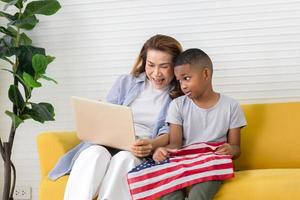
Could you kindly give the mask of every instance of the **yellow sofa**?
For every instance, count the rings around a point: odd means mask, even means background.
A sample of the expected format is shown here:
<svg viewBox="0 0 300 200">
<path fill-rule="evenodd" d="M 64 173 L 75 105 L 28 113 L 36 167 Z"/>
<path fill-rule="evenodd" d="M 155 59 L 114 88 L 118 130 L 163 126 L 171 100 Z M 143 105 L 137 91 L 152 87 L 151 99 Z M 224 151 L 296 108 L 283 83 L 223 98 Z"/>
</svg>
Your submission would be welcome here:
<svg viewBox="0 0 300 200">
<path fill-rule="evenodd" d="M 235 178 L 225 181 L 213 200 L 296 200 L 300 199 L 300 102 L 292 103 L 254 104 L 244 105 L 242 106 L 246 116 L 248 124 L 246 128 L 242 129 L 241 146 L 242 154 L 240 158 L 235 161 Z M 37 139 L 39 158 L 40 158 L 41 180 L 39 191 L 39 200 L 59 200 L 63 199 L 63 195 L 68 176 L 63 177 L 54 182 L 48 179 L 47 175 L 61 156 L 70 149 L 80 142 L 73 132 L 46 132 L 40 134 Z"/>
</svg>

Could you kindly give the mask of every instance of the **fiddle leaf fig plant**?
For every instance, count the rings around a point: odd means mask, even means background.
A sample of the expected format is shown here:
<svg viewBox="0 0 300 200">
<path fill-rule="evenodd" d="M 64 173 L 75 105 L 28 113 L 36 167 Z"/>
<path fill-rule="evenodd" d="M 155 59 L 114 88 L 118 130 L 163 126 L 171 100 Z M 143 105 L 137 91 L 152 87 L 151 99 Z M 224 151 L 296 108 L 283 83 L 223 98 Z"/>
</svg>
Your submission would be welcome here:
<svg viewBox="0 0 300 200">
<path fill-rule="evenodd" d="M 10 73 L 13 79 L 8 89 L 8 97 L 12 104 L 12 110 L 6 110 L 5 114 L 9 116 L 12 120 L 8 141 L 3 141 L 0 137 L 0 150 L 4 163 L 4 175 L 3 200 L 13 200 L 13 195 L 16 179 L 16 169 L 11 159 L 11 155 L 15 134 L 18 127 L 27 120 L 30 119 L 43 123 L 46 121 L 53 121 L 55 116 L 53 107 L 50 103 L 44 102 L 35 103 L 31 101 L 32 94 L 33 90 L 42 86 L 42 80 L 50 81 L 58 83 L 53 79 L 45 75 L 48 66 L 55 58 L 46 54 L 45 48 L 34 46 L 31 38 L 26 33 L 35 28 L 39 21 L 37 15 L 54 15 L 61 7 L 58 1 L 54 0 L 40 0 L 36 1 L 20 0 L 0 0 L 0 4 L 2 8 L 0 15 L 1 22 L 0 27 L 0 57 L 7 65 L 0 70 L 5 73 Z"/>
</svg>

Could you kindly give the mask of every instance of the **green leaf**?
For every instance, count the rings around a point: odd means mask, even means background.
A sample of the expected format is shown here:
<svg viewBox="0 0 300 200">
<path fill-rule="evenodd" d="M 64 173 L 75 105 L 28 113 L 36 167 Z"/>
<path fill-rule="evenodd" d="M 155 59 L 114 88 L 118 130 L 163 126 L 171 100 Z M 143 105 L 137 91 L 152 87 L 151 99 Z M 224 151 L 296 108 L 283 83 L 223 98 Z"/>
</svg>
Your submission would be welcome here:
<svg viewBox="0 0 300 200">
<path fill-rule="evenodd" d="M 32 65 L 35 72 L 39 75 L 41 75 L 45 73 L 46 69 L 48 64 L 47 57 L 41 54 L 35 54 L 32 58 Z"/>
<path fill-rule="evenodd" d="M 6 44 L 3 39 L 0 39 L 0 58 L 14 56 L 12 55 L 16 55 L 17 51 L 18 50 L 14 47 L 6 46 Z"/>
<path fill-rule="evenodd" d="M 24 121 L 28 119 L 31 119 L 32 118 L 31 115 L 27 114 L 23 114 L 25 115 L 20 115 L 20 118 Z"/>
<path fill-rule="evenodd" d="M 34 14 L 33 16 L 24 17 L 20 17 L 22 18 L 20 19 L 15 20 L 11 22 L 7 25 L 13 25 L 20 28 L 28 30 L 32 30 L 39 21 Z"/>
<path fill-rule="evenodd" d="M 31 75 L 25 72 L 24 71 L 23 76 L 24 81 L 28 87 L 35 88 L 43 86 L 40 84 L 42 83 L 40 83 L 35 80 L 34 79 Z"/>
<path fill-rule="evenodd" d="M 15 5 L 17 8 L 22 9 L 23 7 L 23 0 L 18 0 L 18 1 Z"/>
<path fill-rule="evenodd" d="M 16 77 L 17 77 L 18 80 L 22 85 L 24 89 L 25 93 L 26 99 L 29 99 L 31 96 L 31 91 L 32 91 L 30 87 L 28 87 L 22 78 L 17 74 L 11 70 L 7 69 L 3 69 L 1 70 L 7 71 L 11 73 Z"/>
<path fill-rule="evenodd" d="M 48 64 L 52 62 L 55 58 L 55 57 L 50 56 L 46 56 L 47 58 L 47 62 Z"/>
<path fill-rule="evenodd" d="M 25 16 L 31 16 L 36 14 L 49 15 L 55 14 L 61 7 L 58 1 L 54 0 L 43 0 L 41 1 L 34 1 L 29 3 L 26 7 L 24 13 Z"/>
<path fill-rule="evenodd" d="M 51 109 L 48 106 L 42 103 L 37 104 L 35 103 L 30 103 L 32 107 L 32 108 L 29 113 L 29 115 L 36 121 L 40 121 L 38 122 L 44 123 L 46 121 L 52 121 L 54 120 L 54 116 L 51 110 L 50 111 L 47 109 Z"/>
<path fill-rule="evenodd" d="M 17 46 L 15 45 L 16 43 L 17 31 L 11 27 L 10 26 L 7 28 L 1 26 L 0 28 L 0 32 L 4 33 L 6 35 L 1 39 L 0 40 L 4 42 L 2 43 L 6 43 L 4 38 L 7 37 L 11 37 L 11 43 L 10 45 L 4 44 L 4 45 L 8 47 L 10 46 L 14 47 L 12 46 Z"/>
<path fill-rule="evenodd" d="M 32 46 L 27 46 L 21 45 L 18 49 L 19 53 L 18 54 L 19 62 L 19 66 L 17 69 L 17 74 L 20 74 L 18 75 L 23 76 L 23 72 L 26 72 L 32 76 L 35 77 L 35 72 L 32 66 L 32 59 L 33 55 L 38 54 L 46 55 L 45 54 L 45 49 Z"/>
<path fill-rule="evenodd" d="M 57 84 L 59 83 L 55 80 L 51 78 L 44 75 L 41 75 L 41 78 L 47 80 L 47 81 L 51 81 L 55 83 L 56 84 Z"/>
<path fill-rule="evenodd" d="M 13 34 L 14 37 L 16 37 L 18 33 L 17 32 L 13 27 L 10 26 L 6 29 L 12 34 Z"/>
<path fill-rule="evenodd" d="M 8 93 L 9 98 L 13 104 L 17 106 L 17 108 L 22 109 L 24 105 L 24 103 L 25 103 L 23 98 L 17 86 L 13 85 L 10 85 L 10 87 Z"/>
<path fill-rule="evenodd" d="M 15 0 L 1 0 L 2 2 L 9 3 Z"/>
<path fill-rule="evenodd" d="M 38 113 L 35 111 L 31 109 L 28 113 L 28 114 L 32 119 L 41 123 L 44 123 L 46 121 L 42 119 L 41 119 Z"/>
<path fill-rule="evenodd" d="M 48 111 L 51 115 L 53 118 L 55 116 L 54 109 L 54 108 L 50 103 L 42 102 L 38 104 L 41 105 L 47 108 Z"/>
<path fill-rule="evenodd" d="M 20 36 L 20 44 L 23 45 L 28 46 L 32 44 L 32 40 L 24 33 L 23 32 Z"/>
<path fill-rule="evenodd" d="M 11 117 L 12 120 L 15 128 L 17 128 L 20 124 L 24 122 L 20 117 L 15 114 L 11 112 L 6 110 L 5 113 L 6 114 L 10 117 Z"/>
<path fill-rule="evenodd" d="M 13 21 L 17 19 L 17 17 L 9 14 L 10 13 L 6 13 L 2 11 L 0 11 L 0 16 L 7 18 L 9 21 Z"/>
<path fill-rule="evenodd" d="M 19 117 L 23 120 L 31 119 L 32 118 L 29 113 L 30 113 L 31 108 L 30 108 L 27 106 L 26 105 L 20 114 Z"/>
<path fill-rule="evenodd" d="M 8 29 L 12 27 L 7 28 L 7 30 L 5 27 L 1 26 L 0 28 L 0 32 L 1 32 L 7 35 L 14 37 L 16 37 L 16 33 L 14 31 L 13 33 L 11 29 Z"/>
</svg>

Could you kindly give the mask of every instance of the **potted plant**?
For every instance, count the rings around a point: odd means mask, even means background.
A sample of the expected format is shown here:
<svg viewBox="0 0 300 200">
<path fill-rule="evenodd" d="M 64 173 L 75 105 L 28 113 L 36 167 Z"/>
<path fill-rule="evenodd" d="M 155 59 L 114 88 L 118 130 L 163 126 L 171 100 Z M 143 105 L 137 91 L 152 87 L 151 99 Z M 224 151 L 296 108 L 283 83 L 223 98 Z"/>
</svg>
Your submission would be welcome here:
<svg viewBox="0 0 300 200">
<path fill-rule="evenodd" d="M 7 22 L 6 25 L 0 23 L 0 59 L 4 60 L 10 67 L 2 69 L 13 76 L 13 81 L 8 89 L 8 96 L 12 104 L 12 111 L 5 110 L 5 114 L 9 116 L 12 121 L 8 141 L 3 141 L 0 137 L 0 150 L 4 163 L 4 177 L 3 200 L 12 200 L 16 179 L 16 170 L 11 159 L 11 154 L 16 131 L 20 124 L 26 120 L 31 119 L 43 123 L 46 121 L 54 120 L 54 107 L 49 103 L 43 102 L 35 103 L 30 100 L 33 90 L 42 86 L 40 79 L 56 82 L 55 80 L 45 75 L 48 64 L 54 60 L 54 57 L 47 55 L 44 48 L 33 46 L 32 40 L 28 37 L 24 31 L 29 31 L 33 29 L 39 21 L 36 15 L 51 15 L 56 13 L 61 7 L 58 1 L 54 0 L 41 0 L 37 1 L 17 0 L 1 0 L 3 7 L 3 11 L 0 11 L 1 22 Z M 9 13 L 7 10 L 8 7 L 12 8 Z"/>
</svg>

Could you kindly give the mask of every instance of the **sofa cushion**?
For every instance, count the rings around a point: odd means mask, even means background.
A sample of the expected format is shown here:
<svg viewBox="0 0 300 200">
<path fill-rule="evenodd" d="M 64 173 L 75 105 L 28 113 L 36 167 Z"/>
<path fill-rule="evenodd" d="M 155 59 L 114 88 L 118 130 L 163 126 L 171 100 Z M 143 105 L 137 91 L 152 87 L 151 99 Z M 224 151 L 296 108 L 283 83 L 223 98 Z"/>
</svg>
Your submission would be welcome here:
<svg viewBox="0 0 300 200">
<path fill-rule="evenodd" d="M 300 169 L 261 169 L 259 170 L 250 170 L 240 171 L 235 173 L 235 178 L 225 181 L 224 183 L 216 195 L 214 200 L 274 200 L 272 199 L 281 200 L 293 200 L 300 199 Z"/>
<path fill-rule="evenodd" d="M 65 187 L 67 182 L 68 176 L 64 176 L 55 181 L 52 181 L 46 177 L 43 177 L 40 184 L 39 193 L 39 199 L 42 200 L 61 200 L 63 199 Z"/>
<path fill-rule="evenodd" d="M 216 195 L 214 200 L 271 200 L 276 196 L 276 200 L 300 199 L 300 169 L 262 169 L 258 170 L 248 170 L 235 172 L 235 178 L 225 181 L 224 183 Z M 63 199 L 64 191 L 68 176 L 60 177 L 57 181 L 52 181 L 45 177 L 41 181 L 39 193 L 39 199 L 46 200 Z"/>
<path fill-rule="evenodd" d="M 38 135 L 37 140 L 38 154 L 39 152 L 40 168 L 42 177 L 47 176 L 48 176 L 48 174 L 53 168 L 57 162 L 60 157 L 64 155 L 64 154 L 75 146 L 80 142 L 79 140 L 76 136 L 75 132 L 67 131 L 60 131 L 62 132 L 56 131 L 54 132 L 52 131 L 48 132 L 45 132 L 41 134 Z"/>
<path fill-rule="evenodd" d="M 291 102 L 287 103 L 254 104 L 245 105 L 241 105 L 245 113 L 248 125 L 242 129 L 241 138 L 241 155 L 235 162 L 235 167 L 240 170 L 282 168 L 300 168 L 300 151 L 299 138 L 300 128 L 299 124 L 300 114 L 300 102 Z"/>
<path fill-rule="evenodd" d="M 53 181 L 49 179 L 46 177 L 42 178 L 42 180 L 40 184 L 39 195 L 39 200 L 63 200 L 65 187 L 69 176 L 68 175 L 60 178 L 55 181 Z M 93 199 L 96 200 L 97 198 Z"/>
</svg>

